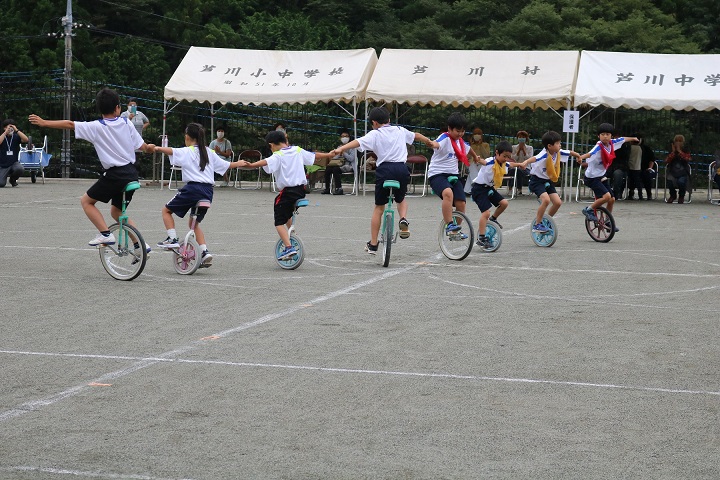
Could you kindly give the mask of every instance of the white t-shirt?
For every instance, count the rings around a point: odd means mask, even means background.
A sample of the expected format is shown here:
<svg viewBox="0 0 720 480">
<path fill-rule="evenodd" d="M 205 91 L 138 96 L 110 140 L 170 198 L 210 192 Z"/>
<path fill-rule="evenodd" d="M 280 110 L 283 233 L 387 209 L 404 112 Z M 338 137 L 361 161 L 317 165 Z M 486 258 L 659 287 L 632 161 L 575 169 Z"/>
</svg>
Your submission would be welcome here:
<svg viewBox="0 0 720 480">
<path fill-rule="evenodd" d="M 548 180 L 549 178 L 546 172 L 546 163 L 549 155 L 546 149 L 542 149 L 540 153 L 535 157 L 536 161 L 531 164 L 531 174 L 540 178 Z M 558 154 L 560 155 L 560 159 L 561 163 L 566 163 L 570 156 L 570 150 L 560 150 Z M 555 156 L 555 161 L 557 158 Z"/>
<path fill-rule="evenodd" d="M 458 160 L 451 142 L 453 141 L 447 133 L 443 133 L 436 140 L 439 144 L 439 148 L 434 151 L 430 161 L 428 173 L 428 178 L 441 173 L 450 174 L 459 174 L 458 164 Z M 461 139 L 455 141 L 456 147 L 460 141 L 466 154 L 468 153 L 471 147 Z"/>
<path fill-rule="evenodd" d="M 591 156 L 586 159 L 587 165 L 585 176 L 589 178 L 595 178 L 604 176 L 606 172 L 606 168 L 603 166 L 601 149 L 605 149 L 608 154 L 611 150 L 603 146 L 602 142 L 598 141 L 597 143 L 590 152 Z M 621 138 L 612 139 L 612 145 L 616 152 L 622 145 L 625 141 L 624 137 L 619 137 Z"/>
<path fill-rule="evenodd" d="M 192 146 L 179 148 L 172 148 L 172 154 L 169 158 L 171 164 L 182 167 L 182 180 L 185 182 L 196 182 L 208 184 L 214 184 L 214 174 L 222 175 L 229 169 L 230 163 L 217 155 L 214 151 L 204 147 L 207 151 L 209 161 L 204 170 L 200 171 L 200 159 L 199 152 L 196 146 Z"/>
<path fill-rule="evenodd" d="M 131 123 L 125 119 L 117 117 L 109 119 L 105 119 L 89 122 L 74 122 L 76 138 L 87 140 L 93 144 L 102 165 L 105 170 L 113 167 L 117 167 L 135 163 L 135 151 L 145 143 Z"/>
<path fill-rule="evenodd" d="M 485 159 L 488 164 L 481 166 L 478 174 L 472 183 L 476 183 L 482 185 L 490 186 L 494 186 L 494 174 L 493 167 L 495 163 L 495 157 L 490 157 Z M 507 161 L 504 165 L 504 173 L 507 174 L 508 170 Z"/>
<path fill-rule="evenodd" d="M 364 151 L 371 150 L 376 154 L 377 158 L 376 165 L 378 166 L 385 162 L 401 162 L 403 163 L 407 161 L 407 144 L 412 144 L 415 138 L 414 133 L 400 126 L 387 124 L 369 132 L 358 139 L 360 145 L 359 150 Z"/>
<path fill-rule="evenodd" d="M 307 184 L 306 176 L 304 166 L 313 164 L 315 160 L 315 153 L 307 151 L 297 146 L 289 146 L 275 152 L 265 160 L 269 163 L 262 168 L 268 173 L 275 175 L 278 191 L 285 188 Z"/>
</svg>

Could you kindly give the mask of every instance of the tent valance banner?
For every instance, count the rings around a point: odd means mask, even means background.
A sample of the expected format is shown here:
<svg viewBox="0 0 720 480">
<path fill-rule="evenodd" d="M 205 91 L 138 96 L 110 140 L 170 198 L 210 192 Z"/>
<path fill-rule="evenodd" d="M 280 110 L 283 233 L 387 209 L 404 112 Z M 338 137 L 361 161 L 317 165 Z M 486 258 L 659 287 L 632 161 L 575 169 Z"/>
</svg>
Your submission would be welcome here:
<svg viewBox="0 0 720 480">
<path fill-rule="evenodd" d="M 311 51 L 277 51 L 191 47 L 165 88 L 164 97 L 168 100 L 251 104 L 262 105 L 291 103 L 296 104 L 327 102 L 349 102 L 362 100 L 370 78 L 377 62 L 377 56 L 374 49 Z"/>
<path fill-rule="evenodd" d="M 656 54 L 582 51 L 574 101 L 575 105 L 587 104 L 592 106 L 605 105 L 613 108 L 624 107 L 632 109 L 710 110 L 720 108 L 720 55 Z"/>
<path fill-rule="evenodd" d="M 567 107 L 572 96 L 579 58 L 579 51 L 482 51 L 383 49 L 367 90 L 367 100 L 426 105 L 479 106 L 502 106 L 526 108 L 557 109 Z"/>
</svg>

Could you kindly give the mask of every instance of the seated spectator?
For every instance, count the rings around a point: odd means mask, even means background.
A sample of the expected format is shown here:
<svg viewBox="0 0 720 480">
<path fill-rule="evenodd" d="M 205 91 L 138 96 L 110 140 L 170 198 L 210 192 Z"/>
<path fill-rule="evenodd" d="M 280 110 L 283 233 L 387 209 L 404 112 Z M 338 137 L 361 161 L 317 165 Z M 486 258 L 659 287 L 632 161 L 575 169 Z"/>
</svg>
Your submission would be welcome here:
<svg viewBox="0 0 720 480">
<path fill-rule="evenodd" d="M 216 138 L 210 143 L 209 148 L 225 160 L 229 162 L 233 161 L 234 152 L 230 140 L 225 137 L 225 128 L 221 126 L 216 128 Z M 224 187 L 229 186 L 230 169 L 228 169 L 223 176 L 223 183 L 219 186 Z"/>
<path fill-rule="evenodd" d="M 641 173 L 640 173 L 642 184 L 646 192 L 646 200 L 652 200 L 652 194 L 653 182 L 656 178 L 657 175 L 655 154 L 652 148 L 649 147 L 645 142 L 643 137 L 638 137 L 640 141 L 640 147 L 642 151 L 641 162 Z"/>
<path fill-rule="evenodd" d="M 483 141 L 483 131 L 478 127 L 473 129 L 471 138 L 469 143 L 471 148 L 476 154 L 476 161 L 471 161 L 468 169 L 468 173 L 464 188 L 465 193 L 471 193 L 472 185 L 473 180 L 476 178 L 480 170 L 481 165 L 479 159 L 483 159 L 488 158 L 491 154 L 489 143 Z"/>
<path fill-rule="evenodd" d="M 339 156 L 330 160 L 327 165 L 325 171 L 325 189 L 320 193 L 325 194 L 331 194 L 331 180 L 334 178 L 334 183 L 335 187 L 332 191 L 334 195 L 344 195 L 342 187 L 341 177 L 342 173 L 353 172 L 355 164 L 357 160 L 356 153 L 356 149 L 348 149 Z M 340 129 L 340 145 L 346 145 L 351 139 L 349 130 L 345 129 Z"/>
<path fill-rule="evenodd" d="M 684 203 L 685 194 L 688 189 L 692 189 L 689 164 L 691 157 L 685 146 L 685 139 L 683 135 L 676 135 L 673 140 L 670 153 L 666 159 L 666 180 L 670 195 L 666 202 L 673 203 L 676 199 L 679 204 Z"/>
</svg>

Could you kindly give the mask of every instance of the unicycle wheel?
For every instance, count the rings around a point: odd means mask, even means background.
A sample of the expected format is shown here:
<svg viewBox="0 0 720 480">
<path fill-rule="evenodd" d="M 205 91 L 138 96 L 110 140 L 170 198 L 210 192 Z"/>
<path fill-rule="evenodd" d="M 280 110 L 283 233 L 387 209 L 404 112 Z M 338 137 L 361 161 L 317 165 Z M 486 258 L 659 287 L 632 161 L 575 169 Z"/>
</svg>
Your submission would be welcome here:
<svg viewBox="0 0 720 480">
<path fill-rule="evenodd" d="M 531 222 L 531 236 L 533 241 L 537 246 L 544 247 L 549 247 L 553 245 L 557 239 L 558 231 L 557 225 L 552 217 L 545 215 L 543 218 L 542 224 L 547 228 L 548 232 L 536 232 L 532 230 L 535 225 L 535 218 Z"/>
<path fill-rule="evenodd" d="M 196 272 L 202 263 L 200 248 L 195 238 L 191 236 L 186 243 L 181 244 L 178 248 L 173 249 L 173 264 L 176 272 L 182 275 L 191 275 Z"/>
<path fill-rule="evenodd" d="M 474 239 L 474 231 L 470 220 L 464 213 L 457 211 L 453 211 L 452 216 L 452 221 L 462 228 L 458 231 L 450 233 L 446 233 L 446 223 L 441 219 L 438 231 L 438 238 L 440 247 L 442 252 L 448 259 L 460 261 L 467 257 L 472 250 Z"/>
<path fill-rule="evenodd" d="M 586 230 L 592 239 L 597 242 L 606 243 L 613 239 L 615 232 L 615 223 L 614 218 L 610 212 L 604 207 L 597 207 L 594 211 L 598 221 L 592 221 L 586 218 L 585 221 Z"/>
<path fill-rule="evenodd" d="M 290 234 L 290 242 L 297 252 L 296 254 L 286 259 L 278 259 L 278 256 L 284 251 L 285 247 L 282 240 L 278 240 L 275 247 L 275 258 L 278 265 L 282 268 L 288 270 L 292 270 L 298 268 L 303 262 L 305 254 L 303 242 L 294 234 Z"/>
<path fill-rule="evenodd" d="M 121 229 L 119 224 L 117 223 L 110 226 L 109 231 L 116 237 L 116 243 L 113 245 L 100 245 L 99 250 L 101 262 L 106 271 L 115 279 L 125 281 L 130 281 L 138 277 L 142 272 L 146 264 L 147 258 L 147 252 L 144 240 L 142 236 L 137 229 L 128 224 L 123 224 Z M 134 248 L 137 241 L 138 248 Z"/>
<path fill-rule="evenodd" d="M 485 247 L 482 251 L 489 252 L 493 252 L 497 251 L 500 247 L 502 243 L 502 231 L 499 225 L 495 222 L 489 219 L 486 226 L 486 239 L 488 240 L 489 246 Z"/>
</svg>

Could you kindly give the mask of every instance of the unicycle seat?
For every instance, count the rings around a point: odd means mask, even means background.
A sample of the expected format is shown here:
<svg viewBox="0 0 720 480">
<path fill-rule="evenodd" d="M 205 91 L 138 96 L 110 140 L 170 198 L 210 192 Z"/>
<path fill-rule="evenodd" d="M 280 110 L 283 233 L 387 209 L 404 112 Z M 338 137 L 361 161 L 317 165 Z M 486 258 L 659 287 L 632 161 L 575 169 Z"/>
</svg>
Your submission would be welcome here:
<svg viewBox="0 0 720 480">
<path fill-rule="evenodd" d="M 447 177 L 448 182 L 452 185 L 453 185 L 458 181 L 458 177 L 456 176 L 451 176 Z"/>
<path fill-rule="evenodd" d="M 309 200 L 305 199 L 298 199 L 295 204 L 295 208 L 305 207 L 309 205 Z"/>
<path fill-rule="evenodd" d="M 400 188 L 400 184 L 398 181 L 394 180 L 385 180 L 383 184 L 383 188 L 391 188 L 398 189 Z"/>
<path fill-rule="evenodd" d="M 140 182 L 136 181 L 132 181 L 127 184 L 124 189 L 124 192 L 128 192 L 136 190 L 140 188 L 141 188 L 141 186 Z"/>
<path fill-rule="evenodd" d="M 201 209 L 199 208 L 203 208 L 207 209 L 211 207 L 211 201 L 206 199 L 201 199 L 203 200 L 199 200 L 196 204 L 196 208 Z"/>
</svg>

